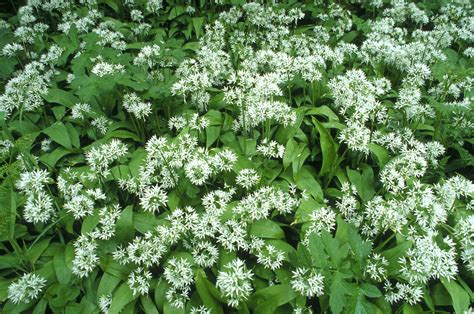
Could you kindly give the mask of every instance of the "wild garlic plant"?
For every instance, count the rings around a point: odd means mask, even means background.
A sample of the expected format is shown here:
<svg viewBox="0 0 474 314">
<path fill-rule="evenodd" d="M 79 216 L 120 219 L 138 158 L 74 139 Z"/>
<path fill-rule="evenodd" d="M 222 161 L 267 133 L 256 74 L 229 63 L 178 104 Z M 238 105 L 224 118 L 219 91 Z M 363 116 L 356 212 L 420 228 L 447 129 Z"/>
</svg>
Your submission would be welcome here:
<svg viewBox="0 0 474 314">
<path fill-rule="evenodd" d="M 0 218 L 1 258 L 0 306 L 4 312 L 179 313 L 312 313 L 471 312 L 474 259 L 474 197 L 472 139 L 474 132 L 473 99 L 474 9 L 470 1 L 347 0 L 335 2 L 315 1 L 266 3 L 225 1 L 60 0 L 29 0 L 22 3 L 11 2 L 0 20 L 0 120 L 1 126 L 0 149 Z"/>
</svg>

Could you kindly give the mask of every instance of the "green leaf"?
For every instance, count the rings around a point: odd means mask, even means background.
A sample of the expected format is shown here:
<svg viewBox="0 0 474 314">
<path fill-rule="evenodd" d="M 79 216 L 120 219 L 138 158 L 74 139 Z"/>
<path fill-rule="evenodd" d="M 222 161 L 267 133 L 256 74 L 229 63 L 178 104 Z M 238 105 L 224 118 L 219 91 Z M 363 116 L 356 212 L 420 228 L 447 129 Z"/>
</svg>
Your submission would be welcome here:
<svg viewBox="0 0 474 314">
<path fill-rule="evenodd" d="M 399 245 L 391 249 L 384 251 L 380 252 L 380 254 L 386 258 L 389 263 L 388 267 L 387 268 L 388 275 L 396 275 L 399 271 L 399 260 L 411 246 L 413 242 L 409 241 L 404 241 Z"/>
<path fill-rule="evenodd" d="M 42 240 L 38 242 L 28 249 L 27 254 L 28 257 L 30 261 L 34 264 L 36 261 L 41 255 L 48 247 L 51 240 L 51 236 L 47 238 Z"/>
<path fill-rule="evenodd" d="M 129 241 L 133 238 L 134 234 L 133 229 L 133 206 L 129 205 L 122 211 L 121 215 L 118 220 L 116 226 L 116 234 L 115 239 L 116 239 L 121 243 L 125 243 Z"/>
<path fill-rule="evenodd" d="M 124 282 L 117 290 L 113 295 L 112 302 L 110 306 L 109 311 L 111 313 L 119 313 L 125 306 L 131 302 L 136 298 L 133 294 L 128 285 L 128 283 Z"/>
<path fill-rule="evenodd" d="M 367 283 L 362 283 L 361 288 L 362 292 L 368 297 L 373 298 L 375 298 L 383 296 L 379 289 L 374 285 Z"/>
<path fill-rule="evenodd" d="M 419 304 L 415 305 L 403 304 L 403 314 L 420 314 L 425 313 L 423 309 Z"/>
<path fill-rule="evenodd" d="M 123 130 L 114 130 L 112 131 L 107 133 L 104 138 L 108 139 L 112 138 L 131 139 L 137 142 L 141 142 L 142 141 L 141 138 L 134 133 L 129 131 Z"/>
<path fill-rule="evenodd" d="M 390 156 L 387 150 L 381 146 L 373 143 L 370 143 L 368 146 L 371 153 L 377 158 L 377 162 L 380 168 L 381 168 L 390 160 Z"/>
<path fill-rule="evenodd" d="M 202 30 L 202 26 L 204 21 L 204 17 L 195 17 L 197 18 L 192 18 L 192 22 L 196 35 L 197 39 L 198 38 L 201 36 Z"/>
<path fill-rule="evenodd" d="M 213 125 L 206 127 L 206 147 L 208 147 L 208 148 L 219 138 L 221 130 L 221 126 L 211 126 Z"/>
<path fill-rule="evenodd" d="M 158 310 L 157 310 L 156 306 L 153 302 L 148 295 L 142 295 L 140 298 L 145 314 L 159 314 Z"/>
<path fill-rule="evenodd" d="M 362 170 L 362 174 L 355 170 L 347 168 L 347 174 L 350 181 L 356 188 L 359 195 L 362 199 L 366 202 L 371 200 L 375 194 L 374 181 L 374 174 L 371 166 L 365 165 L 361 166 Z"/>
<path fill-rule="evenodd" d="M 285 283 L 283 284 L 275 285 L 265 288 L 259 290 L 251 296 L 249 304 L 253 309 L 253 313 L 271 314 L 275 313 L 275 310 L 280 306 L 286 304 L 291 301 L 296 297 L 296 294 L 289 283 Z"/>
<path fill-rule="evenodd" d="M 308 169 L 307 166 L 303 166 L 300 170 L 297 175 L 294 176 L 295 182 L 298 188 L 302 190 L 305 190 L 318 201 L 322 202 L 323 198 L 323 193 L 320 185 L 315 178 Z"/>
<path fill-rule="evenodd" d="M 184 308 L 178 308 L 174 307 L 167 301 L 165 301 L 163 308 L 163 313 L 166 314 L 184 314 L 186 313 Z"/>
<path fill-rule="evenodd" d="M 50 153 L 45 154 L 41 155 L 40 160 L 42 162 L 47 166 L 53 169 L 59 160 L 60 160 L 65 156 L 72 153 L 72 152 L 62 147 L 58 147 Z"/>
<path fill-rule="evenodd" d="M 320 171 L 320 175 L 324 175 L 330 172 L 337 158 L 337 146 L 332 137 L 326 129 L 313 117 L 312 121 L 315 125 L 320 135 L 320 142 L 322 154 L 322 163 Z"/>
<path fill-rule="evenodd" d="M 47 94 L 41 96 L 45 99 L 45 100 L 51 103 L 57 103 L 65 106 L 69 108 L 72 108 L 75 104 L 80 102 L 80 100 L 71 93 L 73 92 L 54 88 L 50 88 L 52 89 L 49 89 Z"/>
<path fill-rule="evenodd" d="M 285 151 L 283 159 L 283 165 L 285 169 L 291 164 L 296 157 L 297 153 L 297 144 L 293 138 L 290 138 L 287 143 L 285 149 Z"/>
<path fill-rule="evenodd" d="M 65 247 L 63 247 L 54 255 L 53 259 L 53 263 L 56 275 L 57 278 L 59 283 L 66 285 L 71 281 L 72 277 L 72 271 L 68 268 L 66 264 L 65 253 Z"/>
<path fill-rule="evenodd" d="M 44 133 L 49 136 L 52 140 L 59 144 L 68 149 L 72 149 L 72 146 L 71 141 L 67 127 L 61 122 L 58 122 L 42 131 Z"/>
<path fill-rule="evenodd" d="M 66 123 L 66 128 L 67 128 L 71 143 L 75 148 L 80 148 L 80 142 L 79 135 L 75 127 L 70 123 Z"/>
<path fill-rule="evenodd" d="M 470 303 L 470 299 L 469 295 L 460 285 L 456 283 L 453 279 L 449 280 L 445 278 L 441 278 L 441 282 L 449 293 L 452 299 L 452 304 L 456 313 L 463 313 L 469 309 Z"/>
<path fill-rule="evenodd" d="M 221 304 L 214 297 L 208 289 L 208 285 L 211 284 L 208 280 L 206 275 L 204 271 L 202 269 L 198 270 L 196 275 L 195 282 L 196 289 L 203 303 L 207 308 L 211 309 L 212 313 L 224 314 L 224 312 Z"/>
<path fill-rule="evenodd" d="M 336 271 L 331 284 L 329 288 L 330 291 L 329 296 L 329 304 L 332 312 L 336 314 L 341 313 L 344 307 L 347 303 L 347 295 L 351 295 L 353 292 L 353 286 L 344 279 L 351 277 L 339 271 Z"/>
<path fill-rule="evenodd" d="M 373 310 L 371 304 L 365 299 L 363 291 L 358 287 L 356 287 L 350 302 L 349 307 L 349 312 L 358 313 L 362 314 L 366 313 L 368 314 L 373 312 Z"/>
<path fill-rule="evenodd" d="M 121 281 L 121 279 L 108 273 L 109 272 L 104 272 L 104 273 L 101 278 L 99 285 L 97 289 L 97 299 L 98 301 L 101 296 L 111 294 Z"/>
<path fill-rule="evenodd" d="M 278 224 L 271 220 L 267 219 L 261 219 L 263 220 L 258 220 L 252 223 L 250 227 L 250 235 L 252 235 L 263 238 L 276 239 L 281 239 L 285 237 L 284 232 Z"/>
</svg>

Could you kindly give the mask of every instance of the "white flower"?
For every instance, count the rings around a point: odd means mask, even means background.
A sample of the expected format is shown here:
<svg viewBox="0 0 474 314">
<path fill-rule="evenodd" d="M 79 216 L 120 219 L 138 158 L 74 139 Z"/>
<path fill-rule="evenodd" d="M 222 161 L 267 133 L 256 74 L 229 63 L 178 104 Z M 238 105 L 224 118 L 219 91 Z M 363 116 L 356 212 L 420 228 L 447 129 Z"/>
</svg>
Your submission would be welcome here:
<svg viewBox="0 0 474 314">
<path fill-rule="evenodd" d="M 115 227 L 118 220 L 121 214 L 120 206 L 117 203 L 113 206 L 108 207 L 104 207 L 99 210 L 99 224 L 93 230 L 90 234 L 93 239 L 107 240 L 111 239 L 115 233 Z"/>
<path fill-rule="evenodd" d="M 112 162 L 117 160 L 127 154 L 127 149 L 126 145 L 117 139 L 113 139 L 110 143 L 101 145 L 92 149 L 86 153 L 86 159 L 88 163 L 93 171 L 97 171 L 100 175 L 105 176 L 110 173 L 109 166 Z"/>
<path fill-rule="evenodd" d="M 113 123 L 109 119 L 104 116 L 99 116 L 95 118 L 94 119 L 91 123 L 93 126 L 97 127 L 97 128 L 101 134 L 106 134 L 108 129 L 108 127 Z"/>
<path fill-rule="evenodd" d="M 91 112 L 91 107 L 89 104 L 83 103 L 78 103 L 73 106 L 71 111 L 71 115 L 73 119 L 84 119 L 84 115 Z"/>
<path fill-rule="evenodd" d="M 144 194 L 140 198 L 140 204 L 144 210 L 154 212 L 158 212 L 160 207 L 165 207 L 168 201 L 168 197 L 165 190 L 164 190 L 158 185 L 148 187 L 144 190 Z"/>
<path fill-rule="evenodd" d="M 219 251 L 217 247 L 208 241 L 202 241 L 195 244 L 193 244 L 193 248 L 192 252 L 193 258 L 196 264 L 203 267 L 211 267 L 217 262 L 219 255 Z"/>
<path fill-rule="evenodd" d="M 191 285 L 193 282 L 193 273 L 192 266 L 190 262 L 183 258 L 177 259 L 172 257 L 167 263 L 164 269 L 164 276 L 170 285 L 178 289 L 181 289 Z"/>
<path fill-rule="evenodd" d="M 305 233 L 304 238 L 302 242 L 307 245 L 309 242 L 309 236 L 312 234 L 320 235 L 322 231 L 330 232 L 335 229 L 336 221 L 336 214 L 331 208 L 327 207 L 321 207 L 321 208 L 313 211 L 309 216 L 309 224 L 308 228 Z"/>
<path fill-rule="evenodd" d="M 203 185 L 210 176 L 212 174 L 212 170 L 207 161 L 202 158 L 197 157 L 189 161 L 185 166 L 185 175 L 193 184 L 198 185 Z"/>
<path fill-rule="evenodd" d="M 147 102 L 143 102 L 140 98 L 136 93 L 129 93 L 124 96 L 123 103 L 123 105 L 126 110 L 131 113 L 138 119 L 144 119 L 151 114 L 152 110 L 152 106 L 151 103 Z"/>
<path fill-rule="evenodd" d="M 320 274 L 313 270 L 308 269 L 303 267 L 299 267 L 293 272 L 291 283 L 294 290 L 307 297 L 320 296 L 324 293 L 324 275 Z"/>
<path fill-rule="evenodd" d="M 40 276 L 33 273 L 28 273 L 23 275 L 20 279 L 10 284 L 8 288 L 8 297 L 13 303 L 17 304 L 21 302 L 24 303 L 28 303 L 37 298 L 40 292 L 42 291 L 46 284 L 46 279 Z"/>
<path fill-rule="evenodd" d="M 134 295 L 138 294 L 143 295 L 147 293 L 149 289 L 150 285 L 149 281 L 151 280 L 152 276 L 150 272 L 140 267 L 139 267 L 135 269 L 129 274 L 128 280 L 127 282 Z"/>
<path fill-rule="evenodd" d="M 104 295 L 100 296 L 99 301 L 99 305 L 98 303 L 101 312 L 104 314 L 108 314 L 110 305 L 111 305 L 112 301 L 112 295 L 110 294 L 106 295 Z"/>
<path fill-rule="evenodd" d="M 242 169 L 238 174 L 236 178 L 236 183 L 246 189 L 249 189 L 257 184 L 260 179 L 260 177 L 257 172 L 253 169 Z"/>
<path fill-rule="evenodd" d="M 111 64 L 104 61 L 99 61 L 99 62 L 95 64 L 91 71 L 91 72 L 99 77 L 102 77 L 119 73 L 124 73 L 125 71 L 125 67 L 121 64 Z"/>
<path fill-rule="evenodd" d="M 277 269 L 281 267 L 284 259 L 284 252 L 276 248 L 272 244 L 268 244 L 255 249 L 256 251 L 257 262 L 262 265 L 266 268 L 273 270 Z"/>
<path fill-rule="evenodd" d="M 133 62 L 136 65 L 145 65 L 149 68 L 153 68 L 156 64 L 157 63 L 157 59 L 160 55 L 160 46 L 156 45 L 150 46 L 146 46 L 141 49 L 139 53 L 135 58 Z"/>
<path fill-rule="evenodd" d="M 222 293 L 228 300 L 228 305 L 235 307 L 241 302 L 247 299 L 252 291 L 251 281 L 253 277 L 252 271 L 248 270 L 243 261 L 237 258 L 227 264 L 224 271 L 219 271 L 216 282 L 216 287 L 220 289 Z"/>
<path fill-rule="evenodd" d="M 368 258 L 367 264 L 364 271 L 369 277 L 375 281 L 379 282 L 383 279 L 386 279 L 387 273 L 387 267 L 389 264 L 386 258 L 377 253 L 372 253 Z"/>
<path fill-rule="evenodd" d="M 76 275 L 80 277 L 87 277 L 99 263 L 99 258 L 96 253 L 97 245 L 96 241 L 87 235 L 82 235 L 74 242 L 75 254 L 73 264 L 72 272 Z"/>
<path fill-rule="evenodd" d="M 203 305 L 202 305 L 198 307 L 192 307 L 190 311 L 190 314 L 211 314 L 211 310 L 207 308 Z"/>
<path fill-rule="evenodd" d="M 385 281 L 384 287 L 386 291 L 384 296 L 387 301 L 392 304 L 403 300 L 407 302 L 412 305 L 416 304 L 422 299 L 423 295 L 423 291 L 422 287 L 414 285 L 407 284 L 399 282 L 396 282 L 395 287 L 397 290 L 394 289 L 389 281 Z"/>
<path fill-rule="evenodd" d="M 272 140 L 270 142 L 266 137 L 257 148 L 257 151 L 261 154 L 266 157 L 273 158 L 283 158 L 285 150 L 285 147 L 277 142 Z"/>
</svg>

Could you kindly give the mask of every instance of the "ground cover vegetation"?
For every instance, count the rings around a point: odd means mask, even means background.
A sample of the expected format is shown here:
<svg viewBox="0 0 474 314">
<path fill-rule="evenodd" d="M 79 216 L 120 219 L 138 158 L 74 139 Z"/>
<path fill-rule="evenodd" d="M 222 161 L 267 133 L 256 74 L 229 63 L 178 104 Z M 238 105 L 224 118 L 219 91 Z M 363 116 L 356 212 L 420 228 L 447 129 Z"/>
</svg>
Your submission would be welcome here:
<svg viewBox="0 0 474 314">
<path fill-rule="evenodd" d="M 374 0 L 247 2 L 236 0 L 194 1 L 128 0 L 33 0 L 2 2 L 0 17 L 0 307 L 4 313 L 345 313 L 472 313 L 474 260 L 473 107 L 474 8 L 469 0 L 434 1 Z"/>
</svg>

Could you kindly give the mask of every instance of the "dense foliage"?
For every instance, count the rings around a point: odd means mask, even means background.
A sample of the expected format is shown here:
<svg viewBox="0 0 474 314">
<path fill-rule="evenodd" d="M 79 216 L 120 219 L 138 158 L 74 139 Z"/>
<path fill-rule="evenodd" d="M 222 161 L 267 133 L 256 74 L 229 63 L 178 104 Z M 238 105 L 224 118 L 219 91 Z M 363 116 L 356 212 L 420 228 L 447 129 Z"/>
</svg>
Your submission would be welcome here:
<svg viewBox="0 0 474 314">
<path fill-rule="evenodd" d="M 0 213 L 0 307 L 4 313 L 311 313 L 472 312 L 474 259 L 473 108 L 474 9 L 469 0 L 410 1 L 402 0 L 289 1 L 280 3 L 247 3 L 237 0 L 194 1 L 126 0 L 30 0 L 3 4 L 0 22 L 0 156 L 1 160 Z"/>
</svg>

